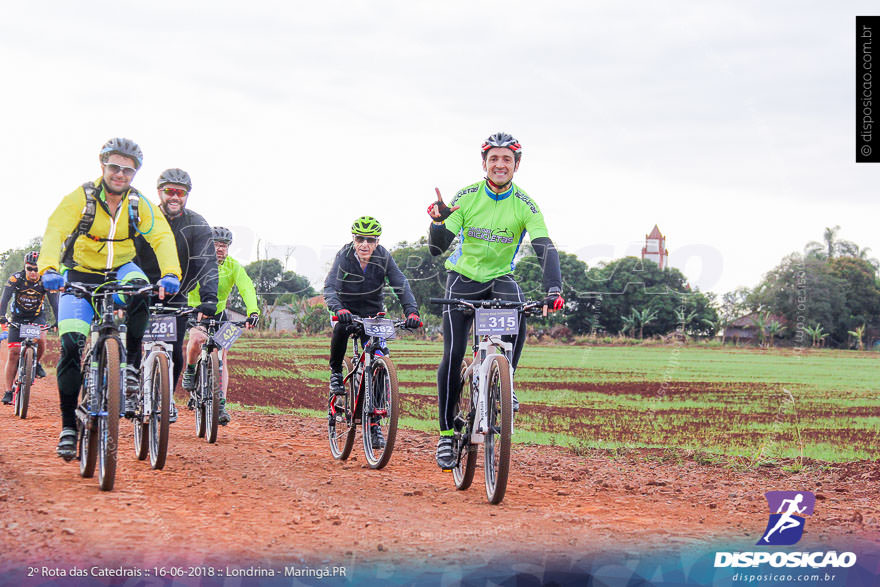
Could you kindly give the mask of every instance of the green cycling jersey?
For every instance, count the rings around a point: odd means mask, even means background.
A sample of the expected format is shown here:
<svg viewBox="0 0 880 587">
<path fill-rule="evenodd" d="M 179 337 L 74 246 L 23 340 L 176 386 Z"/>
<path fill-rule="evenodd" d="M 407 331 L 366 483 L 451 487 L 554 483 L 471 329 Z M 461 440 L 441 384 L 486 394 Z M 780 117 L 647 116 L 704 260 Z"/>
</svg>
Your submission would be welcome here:
<svg viewBox="0 0 880 587">
<path fill-rule="evenodd" d="M 254 284 L 242 265 L 234 259 L 227 256 L 218 267 L 219 272 L 217 314 L 225 310 L 228 298 L 234 286 L 237 287 L 246 307 L 247 314 L 259 313 L 259 309 Z M 201 302 L 199 291 L 199 284 L 188 294 L 188 304 L 192 307 L 198 307 Z"/>
<path fill-rule="evenodd" d="M 515 258 L 526 232 L 532 240 L 549 237 L 542 212 L 526 192 L 513 183 L 507 191 L 497 194 L 488 189 L 487 182 L 484 180 L 464 188 L 457 193 L 451 205 L 461 206 L 445 220 L 445 227 L 458 236 L 458 245 L 445 264 L 446 268 L 479 282 L 486 282 L 512 272 L 515 267 Z"/>
</svg>

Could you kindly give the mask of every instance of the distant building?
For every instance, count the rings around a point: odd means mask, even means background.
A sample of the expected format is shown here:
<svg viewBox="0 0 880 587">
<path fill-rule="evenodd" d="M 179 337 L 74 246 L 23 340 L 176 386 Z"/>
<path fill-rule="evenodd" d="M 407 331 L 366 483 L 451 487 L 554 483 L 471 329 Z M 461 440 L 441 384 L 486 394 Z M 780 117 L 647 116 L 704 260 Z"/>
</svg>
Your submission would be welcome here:
<svg viewBox="0 0 880 587">
<path fill-rule="evenodd" d="M 659 266 L 660 270 L 668 267 L 668 258 L 669 254 L 666 245 L 666 240 L 665 236 L 661 234 L 656 223 L 652 231 L 646 235 L 646 243 L 642 250 L 642 260 L 646 259 L 652 261 Z"/>
</svg>

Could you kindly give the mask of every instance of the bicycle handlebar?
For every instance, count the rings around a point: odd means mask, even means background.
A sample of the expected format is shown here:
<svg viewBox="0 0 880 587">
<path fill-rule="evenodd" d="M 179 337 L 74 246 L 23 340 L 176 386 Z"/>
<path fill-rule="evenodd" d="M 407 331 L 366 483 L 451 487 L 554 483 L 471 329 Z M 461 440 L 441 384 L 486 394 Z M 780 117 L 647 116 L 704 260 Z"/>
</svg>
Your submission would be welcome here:
<svg viewBox="0 0 880 587">
<path fill-rule="evenodd" d="M 406 320 L 404 319 L 402 320 L 398 320 L 393 322 L 395 328 L 402 328 L 406 330 L 414 330 L 405 327 Z M 365 318 L 352 314 L 351 317 L 353 323 L 357 323 L 362 324 L 365 319 L 371 319 L 369 318 Z M 338 317 L 334 314 L 331 318 L 331 322 L 338 322 Z"/>
<path fill-rule="evenodd" d="M 137 295 L 150 292 L 159 292 L 159 286 L 152 284 L 143 285 L 137 284 L 125 284 L 117 282 L 107 282 L 99 284 L 91 284 L 79 282 L 67 282 L 61 289 L 61 293 L 71 293 L 78 296 L 89 295 L 94 295 L 98 289 L 104 290 L 98 293 L 98 295 L 126 294 Z"/>
<path fill-rule="evenodd" d="M 528 313 L 541 307 L 542 302 L 532 300 L 524 302 L 500 300 L 501 299 L 479 300 L 468 300 L 452 298 L 430 298 L 429 303 L 440 305 L 457 305 L 464 306 L 472 310 L 477 308 L 510 309 L 517 309 L 524 313 Z"/>
</svg>

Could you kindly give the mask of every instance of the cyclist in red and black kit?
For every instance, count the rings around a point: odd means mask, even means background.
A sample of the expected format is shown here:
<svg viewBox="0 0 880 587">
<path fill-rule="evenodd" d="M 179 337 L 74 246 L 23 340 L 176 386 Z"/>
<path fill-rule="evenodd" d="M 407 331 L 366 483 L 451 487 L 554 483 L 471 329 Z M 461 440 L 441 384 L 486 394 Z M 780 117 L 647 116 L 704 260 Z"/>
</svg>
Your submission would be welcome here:
<svg viewBox="0 0 880 587">
<path fill-rule="evenodd" d="M 512 277 L 516 255 L 527 232 L 542 268 L 544 289 L 547 293 L 543 304 L 552 311 L 563 309 L 564 302 L 561 293 L 561 274 L 558 252 L 549 237 L 543 216 L 534 200 L 512 180 L 520 162 L 523 147 L 508 133 L 495 133 L 482 144 L 483 169 L 486 173 L 484 180 L 461 189 L 449 207 L 440 198 L 428 206 L 428 213 L 432 219 L 429 236 L 429 249 L 432 255 L 441 255 L 457 236 L 459 245 L 444 265 L 448 271 L 445 297 L 472 300 L 498 299 L 525 302 L 522 290 Z M 442 470 L 451 469 L 456 464 L 453 449 L 453 423 L 458 407 L 460 392 L 460 368 L 469 339 L 468 333 L 474 315 L 453 307 L 443 309 L 443 330 L 444 354 L 437 374 L 440 430 L 436 459 Z M 522 319 L 514 343 L 512 367 L 516 369 L 525 340 L 526 324 Z M 519 405 L 514 393 L 513 410 L 517 412 Z"/>
<path fill-rule="evenodd" d="M 43 285 L 37 270 L 38 251 L 31 251 L 24 256 L 24 270 L 14 273 L 7 282 L 0 297 L 0 323 L 7 324 L 6 312 L 10 301 L 12 301 L 12 322 L 19 324 L 47 324 L 44 309 L 44 300 L 48 298 L 57 321 L 58 303 L 58 293 L 47 291 Z M 10 324 L 8 336 L 8 357 L 5 370 L 6 390 L 2 399 L 3 404 L 11 404 L 13 396 L 12 388 L 17 369 L 21 343 L 19 326 Z M 46 333 L 44 329 L 37 346 L 37 365 L 35 375 L 39 377 L 45 377 L 46 373 L 40 362 L 46 346 Z"/>
</svg>

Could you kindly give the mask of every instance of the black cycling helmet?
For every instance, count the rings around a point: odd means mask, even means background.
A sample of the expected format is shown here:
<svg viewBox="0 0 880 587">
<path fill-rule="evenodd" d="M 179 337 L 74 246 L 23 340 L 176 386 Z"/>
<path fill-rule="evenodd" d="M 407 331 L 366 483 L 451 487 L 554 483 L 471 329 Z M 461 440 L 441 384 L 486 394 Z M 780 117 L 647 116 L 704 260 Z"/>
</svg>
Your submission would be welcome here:
<svg viewBox="0 0 880 587">
<path fill-rule="evenodd" d="M 382 228 L 378 220 L 370 216 L 362 216 L 354 221 L 351 228 L 352 234 L 364 236 L 381 236 Z"/>
<path fill-rule="evenodd" d="M 485 162 L 488 151 L 493 148 L 509 148 L 514 154 L 515 162 L 519 162 L 522 154 L 522 148 L 519 142 L 509 134 L 502 132 L 498 132 L 488 137 L 482 144 L 482 157 Z"/>
<path fill-rule="evenodd" d="M 186 171 L 178 168 L 170 168 L 161 173 L 157 181 L 157 188 L 161 188 L 167 184 L 175 184 L 184 186 L 188 193 L 192 188 L 192 184 L 190 176 Z"/>
<path fill-rule="evenodd" d="M 24 265 L 36 265 L 38 261 L 39 251 L 29 251 L 24 257 Z"/>
<path fill-rule="evenodd" d="M 212 228 L 213 241 L 222 242 L 228 244 L 232 242 L 233 236 L 231 230 L 224 227 L 216 226 Z"/>
<path fill-rule="evenodd" d="M 141 167 L 143 160 L 143 154 L 139 146 L 133 141 L 129 139 L 116 137 L 106 142 L 102 148 L 99 155 L 101 163 L 105 163 L 111 154 L 118 154 L 133 159 L 135 163 L 135 168 L 138 169 Z"/>
</svg>

